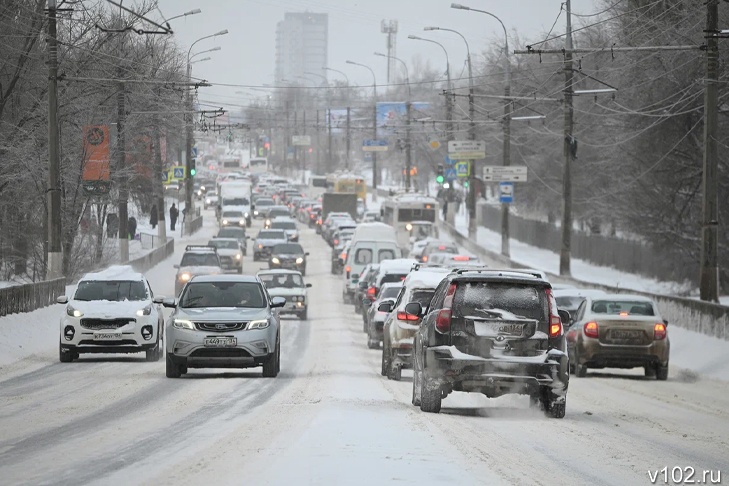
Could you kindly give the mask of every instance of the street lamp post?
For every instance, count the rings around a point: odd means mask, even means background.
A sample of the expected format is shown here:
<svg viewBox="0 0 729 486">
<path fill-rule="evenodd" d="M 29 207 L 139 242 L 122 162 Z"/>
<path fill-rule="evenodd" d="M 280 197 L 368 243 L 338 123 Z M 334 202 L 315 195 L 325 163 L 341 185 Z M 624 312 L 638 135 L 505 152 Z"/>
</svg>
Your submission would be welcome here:
<svg viewBox="0 0 729 486">
<path fill-rule="evenodd" d="M 510 92 L 511 76 L 510 61 L 507 31 L 504 24 L 499 17 L 485 10 L 476 9 L 455 3 L 453 3 L 450 8 L 472 11 L 482 13 L 490 16 L 497 20 L 503 28 L 505 44 L 504 50 L 505 54 L 505 82 L 504 91 L 505 95 L 504 116 L 502 123 L 503 133 L 503 166 L 510 166 L 510 146 L 511 136 L 510 131 L 512 107 L 512 102 Z M 509 220 L 509 203 L 502 203 L 502 248 L 501 253 L 508 258 L 510 255 L 510 248 L 509 241 L 510 237 Z"/>
<path fill-rule="evenodd" d="M 470 120 L 468 137 L 470 141 L 476 139 L 475 114 L 474 89 L 474 83 L 471 58 L 470 47 L 466 38 L 459 32 L 453 29 L 433 26 L 423 28 L 426 31 L 440 30 L 454 33 L 461 37 L 465 44 L 467 51 L 467 62 L 469 74 L 469 116 Z M 476 238 L 476 189 L 475 184 L 476 162 L 474 159 L 471 163 L 469 178 L 468 207 L 469 212 L 468 231 L 469 238 Z"/>
<path fill-rule="evenodd" d="M 377 52 L 374 53 L 378 56 L 395 59 L 401 63 L 405 69 L 407 90 L 408 90 L 408 98 L 406 104 L 406 170 L 405 179 L 406 191 L 410 192 L 411 184 L 411 170 L 412 166 L 411 135 L 412 103 L 412 95 L 408 68 L 406 63 L 401 59 L 397 57 Z"/>
<path fill-rule="evenodd" d="M 376 77 L 373 69 L 366 65 L 348 60 L 345 63 L 362 67 L 370 71 L 373 79 L 373 140 L 377 140 L 378 136 L 377 123 L 377 88 Z M 378 171 L 377 164 L 377 152 L 371 152 L 372 158 L 372 185 L 373 193 L 372 197 L 373 201 L 377 200 Z"/>
<path fill-rule="evenodd" d="M 450 73 L 449 55 L 445 47 L 439 42 L 429 39 L 413 35 L 409 35 L 408 38 L 414 40 L 419 40 L 435 44 L 441 47 L 446 57 L 447 92 L 446 95 L 446 115 L 447 125 L 446 123 L 447 139 L 449 141 L 453 139 L 452 108 L 452 90 L 453 88 Z"/>
<path fill-rule="evenodd" d="M 190 87 L 187 87 L 187 96 L 186 105 L 189 112 L 186 116 L 186 145 L 185 152 L 186 156 L 185 161 L 186 170 L 185 185 L 185 210 L 189 218 L 193 218 L 193 200 L 192 196 L 193 188 L 191 169 L 193 129 L 192 99 Z M 188 51 L 187 60 L 187 77 L 188 83 L 191 83 L 191 70 L 192 49 L 199 42 L 203 40 L 227 34 L 229 30 L 225 29 L 214 34 L 202 37 L 193 42 Z M 200 54 L 203 52 L 195 54 L 196 55 Z"/>
</svg>

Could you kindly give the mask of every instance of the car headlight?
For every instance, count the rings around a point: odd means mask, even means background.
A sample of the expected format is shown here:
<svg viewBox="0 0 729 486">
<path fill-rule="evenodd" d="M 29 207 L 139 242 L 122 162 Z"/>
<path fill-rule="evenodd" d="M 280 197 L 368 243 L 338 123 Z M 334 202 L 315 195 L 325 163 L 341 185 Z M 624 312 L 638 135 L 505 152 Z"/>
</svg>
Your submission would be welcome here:
<svg viewBox="0 0 729 486">
<path fill-rule="evenodd" d="M 271 261 L 272 261 L 272 263 L 276 264 L 280 264 L 280 262 L 279 258 L 275 257 L 273 257 Z"/>
<path fill-rule="evenodd" d="M 245 212 L 244 215 L 245 218 L 247 218 L 251 215 L 247 212 Z"/>
<path fill-rule="evenodd" d="M 228 224 L 228 220 L 224 219 L 222 222 L 223 225 L 227 225 Z"/>
<path fill-rule="evenodd" d="M 173 325 L 175 328 L 182 329 L 194 330 L 195 328 L 194 324 L 189 320 L 183 319 L 175 319 Z"/>
<path fill-rule="evenodd" d="M 184 282 L 189 281 L 191 278 L 191 274 L 186 272 L 184 273 L 182 273 L 178 276 L 179 280 L 183 281 Z"/>
<path fill-rule="evenodd" d="M 407 231 L 412 231 L 413 227 L 414 226 L 410 223 L 407 223 L 405 227 Z"/>
<path fill-rule="evenodd" d="M 263 244 L 258 244 L 258 248 L 261 249 L 263 249 Z"/>
<path fill-rule="evenodd" d="M 296 264 L 302 264 L 304 261 L 305 260 L 301 257 L 300 257 L 296 259 Z"/>
<path fill-rule="evenodd" d="M 241 260 L 242 256 L 241 254 L 236 254 L 236 258 L 237 260 Z"/>
<path fill-rule="evenodd" d="M 67 305 L 66 311 L 68 316 L 77 317 L 81 317 L 85 314 L 79 310 L 77 310 L 70 305 Z"/>
<path fill-rule="evenodd" d="M 141 317 L 150 315 L 152 310 L 152 305 L 148 305 L 142 309 L 140 309 L 136 311 L 136 315 Z"/>
<path fill-rule="evenodd" d="M 270 325 L 269 324 L 268 320 L 263 319 L 265 320 L 254 320 L 250 322 L 249 323 L 246 328 L 248 330 L 260 329 L 264 329 L 268 327 Z"/>
<path fill-rule="evenodd" d="M 244 220 L 240 220 L 239 223 L 239 225 L 244 226 L 245 226 L 245 222 Z"/>
<path fill-rule="evenodd" d="M 254 210 L 253 214 L 256 216 L 260 215 L 258 214 L 260 213 L 256 210 Z"/>
<path fill-rule="evenodd" d="M 206 204 L 209 204 L 207 205 L 211 204 L 211 200 L 210 199 L 206 199 Z"/>
</svg>

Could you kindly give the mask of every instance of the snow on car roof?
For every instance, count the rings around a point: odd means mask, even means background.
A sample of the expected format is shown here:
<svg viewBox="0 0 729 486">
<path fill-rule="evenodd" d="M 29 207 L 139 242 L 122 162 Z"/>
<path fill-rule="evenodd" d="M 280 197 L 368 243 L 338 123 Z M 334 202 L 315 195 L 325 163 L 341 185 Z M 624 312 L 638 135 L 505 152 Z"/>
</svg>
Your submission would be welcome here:
<svg viewBox="0 0 729 486">
<path fill-rule="evenodd" d="M 423 268 L 408 275 L 403 283 L 407 288 L 422 288 L 435 289 L 446 276 L 450 272 L 444 271 L 430 271 L 433 270 L 442 270 L 440 269 L 427 269 Z"/>
<path fill-rule="evenodd" d="M 143 280 L 144 276 L 140 273 L 136 271 L 129 265 L 115 265 L 109 267 L 106 269 L 99 272 L 93 272 L 85 274 L 81 280 L 113 281 L 118 280 L 123 280 L 136 281 Z"/>
<path fill-rule="evenodd" d="M 395 287 L 402 287 L 403 285 L 403 281 L 398 281 L 400 282 L 389 282 L 382 284 L 382 289 L 390 288 Z"/>
<path fill-rule="evenodd" d="M 385 260 L 380 262 L 380 272 L 388 272 L 386 271 L 405 269 L 409 272 L 413 265 L 418 263 L 418 261 L 414 259 L 406 258 L 402 258 L 398 259 Z"/>
<path fill-rule="evenodd" d="M 262 270 L 258 271 L 256 275 L 281 274 L 294 274 L 301 275 L 301 272 L 295 270 L 285 269 L 271 269 L 269 270 Z"/>
</svg>

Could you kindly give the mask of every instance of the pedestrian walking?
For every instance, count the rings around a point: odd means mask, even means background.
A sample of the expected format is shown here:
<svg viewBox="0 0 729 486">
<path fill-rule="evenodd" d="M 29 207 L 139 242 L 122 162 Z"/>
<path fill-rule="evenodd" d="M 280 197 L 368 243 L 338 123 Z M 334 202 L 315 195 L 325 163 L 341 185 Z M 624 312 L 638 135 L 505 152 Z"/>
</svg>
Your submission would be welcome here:
<svg viewBox="0 0 729 486">
<path fill-rule="evenodd" d="M 158 210 L 156 205 L 153 205 L 150 212 L 150 224 L 152 227 L 152 229 L 155 229 L 158 223 Z"/>
<path fill-rule="evenodd" d="M 175 226 L 178 218 L 179 212 L 174 202 L 170 208 L 170 209 L 169 213 L 171 226 L 171 230 L 174 231 L 175 230 Z"/>
<path fill-rule="evenodd" d="M 132 217 L 131 216 L 128 220 L 127 228 L 128 232 L 128 237 L 133 240 L 135 239 L 137 226 L 137 222 L 136 218 Z"/>
<path fill-rule="evenodd" d="M 109 213 L 107 216 L 107 238 L 116 238 L 118 234 L 119 228 L 119 222 L 118 217 L 116 213 Z"/>
</svg>

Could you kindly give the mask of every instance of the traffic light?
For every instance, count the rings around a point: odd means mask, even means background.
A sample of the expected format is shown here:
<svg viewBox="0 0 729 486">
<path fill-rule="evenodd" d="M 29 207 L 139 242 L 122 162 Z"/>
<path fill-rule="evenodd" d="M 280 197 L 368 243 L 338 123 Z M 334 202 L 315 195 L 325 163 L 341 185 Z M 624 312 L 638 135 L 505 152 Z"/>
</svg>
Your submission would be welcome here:
<svg viewBox="0 0 729 486">
<path fill-rule="evenodd" d="M 443 165 L 438 165 L 437 169 L 436 182 L 439 184 L 443 184 L 445 181 L 444 173 L 444 169 Z"/>
<path fill-rule="evenodd" d="M 463 187 L 467 189 L 468 189 L 470 184 L 469 180 L 465 180 L 463 183 Z"/>
<path fill-rule="evenodd" d="M 195 176 L 196 174 L 196 160 L 195 158 L 191 158 L 190 163 L 190 174 L 189 174 L 191 178 Z"/>
</svg>

